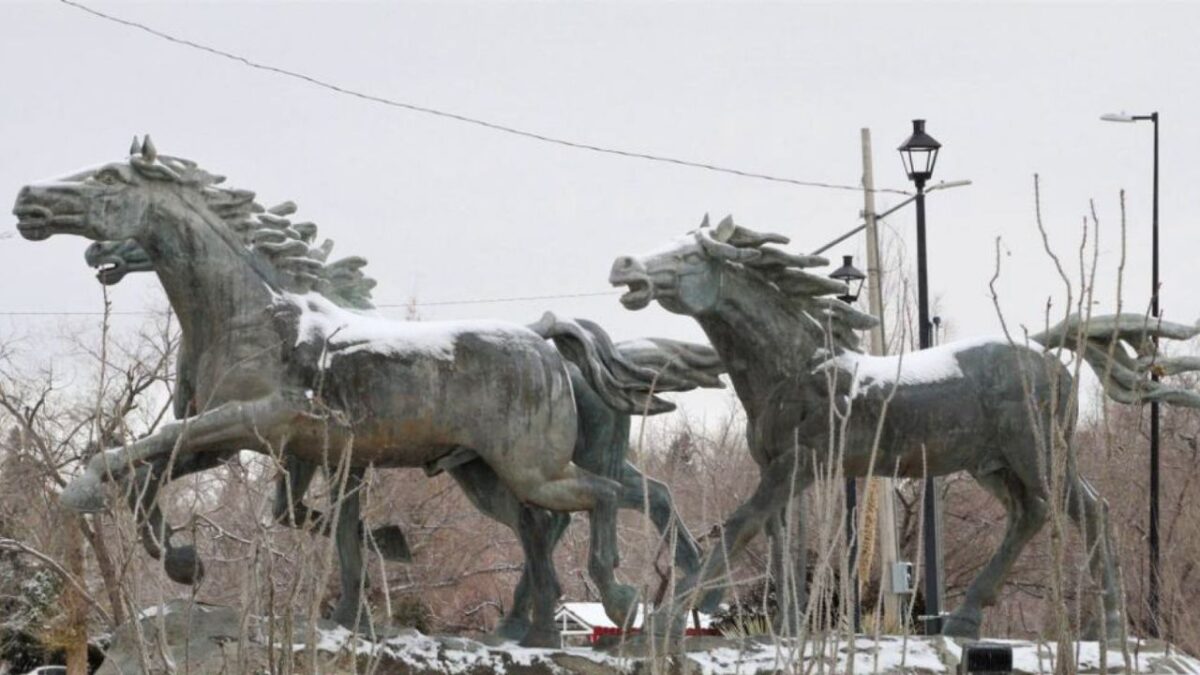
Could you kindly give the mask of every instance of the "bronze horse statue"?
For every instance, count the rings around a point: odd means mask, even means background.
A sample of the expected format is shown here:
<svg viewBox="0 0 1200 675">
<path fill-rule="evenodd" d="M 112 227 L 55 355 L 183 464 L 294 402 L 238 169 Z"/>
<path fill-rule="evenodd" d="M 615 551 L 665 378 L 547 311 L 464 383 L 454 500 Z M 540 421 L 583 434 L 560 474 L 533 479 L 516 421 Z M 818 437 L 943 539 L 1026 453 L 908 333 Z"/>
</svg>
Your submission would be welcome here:
<svg viewBox="0 0 1200 675">
<path fill-rule="evenodd" d="M 675 537 L 677 566 L 686 574 L 699 568 L 699 548 L 674 509 L 668 486 L 644 475 L 625 459 L 629 440 L 630 416 L 604 404 L 575 365 L 569 367 L 581 427 L 573 461 L 597 474 L 618 480 L 622 485 L 619 508 L 645 510 L 664 538 Z M 171 467 L 163 459 L 142 467 L 130 493 L 130 504 L 139 517 L 145 549 L 156 559 L 163 557 L 167 575 L 179 583 L 193 584 L 204 569 L 192 546 L 172 544 L 173 527 L 165 523 L 156 498 L 168 468 L 172 469 L 170 480 L 212 468 L 229 458 L 210 454 L 196 454 Z M 722 364 L 711 347 L 658 338 L 647 338 L 616 343 L 613 348 L 621 361 L 634 364 L 657 379 L 652 385 L 659 392 L 685 391 L 697 387 L 721 387 Z M 350 469 L 347 485 L 334 485 L 333 495 L 344 493 L 336 522 L 342 593 L 331 618 L 350 628 L 361 621 L 362 551 L 365 530 L 357 517 L 362 469 Z M 636 595 L 633 589 L 617 582 L 612 570 L 617 566 L 616 514 L 608 509 L 590 514 L 589 572 L 613 621 L 623 625 Z M 332 515 L 307 506 L 302 498 L 318 467 L 287 457 L 285 469 L 276 482 L 274 517 L 285 524 L 313 527 L 318 534 L 331 535 Z M 483 461 L 475 460 L 446 469 L 472 501 L 487 515 L 518 532 L 519 505 Z M 154 271 L 148 256 L 134 241 L 96 241 L 86 250 L 85 259 L 103 285 L 117 284 L 129 273 Z M 529 578 L 534 571 L 553 574 L 553 567 L 526 563 L 512 601 L 496 632 L 504 637 L 523 641 L 528 632 L 533 604 L 558 599 L 535 597 L 533 588 L 557 588 L 557 581 L 539 585 Z M 408 562 L 412 557 L 402 530 L 393 524 L 373 528 L 365 539 L 386 560 Z M 546 556 L 550 557 L 570 521 L 565 514 L 552 513 Z M 361 309 L 369 308 L 369 287 L 355 293 L 354 305 Z M 265 210 L 280 218 L 295 212 L 290 202 Z M 190 375 L 181 370 L 176 379 L 179 391 L 190 391 Z M 596 336 L 606 335 L 600 327 L 579 319 Z M 189 414 L 177 405 L 176 418 Z M 340 302 L 351 302 L 342 293 Z"/>
<path fill-rule="evenodd" d="M 699 593 L 701 609 L 710 610 L 720 598 L 719 578 L 758 532 L 765 530 L 772 543 L 772 572 L 781 590 L 781 608 L 792 628 L 805 613 L 805 554 L 796 555 L 793 574 L 787 575 L 780 550 L 789 512 L 802 524 L 798 498 L 819 474 L 840 458 L 846 477 L 870 475 L 920 477 L 966 471 L 1007 508 L 1008 522 L 1002 544 L 968 588 L 961 605 L 946 618 L 945 635 L 978 637 L 983 608 L 992 604 L 1015 559 L 1045 521 L 1053 495 L 1046 470 L 1056 428 L 1068 430 L 1063 505 L 1089 544 L 1091 573 L 1102 590 L 1104 616 L 1086 632 L 1116 637 L 1123 627 L 1114 549 L 1101 515 L 1102 501 L 1078 470 L 1068 441 L 1075 422 L 1070 372 L 1058 358 L 1059 347 L 1077 351 L 1102 378 L 1108 396 L 1122 402 L 1164 401 L 1197 407 L 1200 395 L 1148 380 L 1149 367 L 1169 365 L 1154 353 L 1153 338 L 1187 339 L 1197 334 L 1197 328 L 1129 315 L 1071 319 L 1031 338 L 1032 347 L 999 338 L 958 342 L 903 356 L 875 357 L 858 352 L 855 331 L 872 327 L 876 319 L 833 297 L 847 292 L 844 284 L 805 270 L 829 264 L 821 257 L 792 254 L 776 246 L 789 243 L 783 235 L 751 231 L 727 218 L 713 229 L 706 218 L 700 227 L 647 255 L 616 258 L 609 281 L 628 288 L 620 302 L 636 311 L 655 301 L 670 312 L 694 317 L 719 353 L 746 412 L 749 449 L 762 472 L 756 492 L 724 522 L 722 542 L 709 554 L 701 570 L 680 582 L 674 600 L 652 617 L 654 629 L 666 635 L 681 632 L 684 612 Z M 1196 369 L 1196 363 L 1176 360 L 1174 370 Z"/>
<path fill-rule="evenodd" d="M 21 189 L 14 208 L 20 233 L 30 241 L 67 233 L 99 241 L 134 241 L 152 265 L 180 322 L 186 346 L 180 367 L 189 374 L 182 419 L 125 446 L 98 453 L 62 493 L 63 503 L 82 512 L 105 508 L 104 482 L 128 478 L 145 465 L 165 460 L 169 465 L 200 456 L 219 457 L 244 449 L 290 458 L 309 466 L 452 468 L 482 461 L 517 506 L 522 543 L 529 564 L 551 564 L 544 552 L 550 529 L 548 512 L 614 508 L 623 485 L 572 462 L 580 426 L 569 366 L 572 362 L 601 400 L 628 413 L 658 412 L 670 406 L 644 385 L 655 377 L 605 352 L 605 340 L 574 323 L 550 321 L 541 334 L 523 326 L 498 321 L 405 323 L 389 321 L 350 310 L 363 288 L 354 259 L 326 263 L 327 251 L 310 243 L 316 227 L 280 223 L 255 202 L 252 192 L 218 187 L 222 180 L 184 159 L 159 155 L 147 138 L 128 158 Z M 537 602 L 526 644 L 546 644 L 556 639 L 552 603 Z M 555 597 L 552 570 L 529 575 L 539 597 Z"/>
</svg>

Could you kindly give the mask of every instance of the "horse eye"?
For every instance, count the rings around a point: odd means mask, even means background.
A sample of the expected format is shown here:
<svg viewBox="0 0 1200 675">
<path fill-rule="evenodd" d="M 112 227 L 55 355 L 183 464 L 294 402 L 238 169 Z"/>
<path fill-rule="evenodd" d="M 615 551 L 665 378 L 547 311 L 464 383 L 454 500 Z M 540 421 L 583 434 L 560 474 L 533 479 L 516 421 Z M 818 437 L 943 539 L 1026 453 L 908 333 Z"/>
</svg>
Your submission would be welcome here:
<svg viewBox="0 0 1200 675">
<path fill-rule="evenodd" d="M 684 262 L 691 263 L 696 263 L 704 261 L 704 257 L 698 253 L 694 252 L 686 254 L 683 258 Z"/>
<path fill-rule="evenodd" d="M 102 171 L 94 177 L 96 181 L 106 185 L 114 185 L 121 181 L 114 171 Z"/>
</svg>

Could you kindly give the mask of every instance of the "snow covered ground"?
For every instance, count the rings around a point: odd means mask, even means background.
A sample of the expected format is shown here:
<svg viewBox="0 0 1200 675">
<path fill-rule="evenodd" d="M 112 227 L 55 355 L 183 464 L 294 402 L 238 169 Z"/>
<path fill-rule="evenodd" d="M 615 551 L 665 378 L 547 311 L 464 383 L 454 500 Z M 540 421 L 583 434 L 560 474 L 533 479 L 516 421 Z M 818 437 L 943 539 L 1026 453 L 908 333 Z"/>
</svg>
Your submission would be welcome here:
<svg viewBox="0 0 1200 675">
<path fill-rule="evenodd" d="M 794 641 L 747 640 L 739 645 L 734 641 L 710 638 L 693 644 L 703 649 L 675 658 L 688 660 L 693 672 L 708 675 L 731 675 L 784 672 L 839 673 L 956 673 L 962 650 L 960 643 L 947 638 L 884 636 L 878 639 L 859 636 L 853 646 L 844 641 L 826 643 L 823 648 L 811 642 L 799 649 Z M 431 637 L 412 632 L 377 643 L 363 643 L 346 631 L 340 630 L 320 631 L 316 649 L 329 655 L 352 652 L 362 656 L 373 655 L 404 663 L 417 672 L 467 673 L 482 667 L 502 674 L 514 666 L 545 667 L 547 672 L 578 673 L 583 662 L 589 662 L 589 673 L 637 673 L 643 659 L 618 646 L 603 651 L 589 648 L 529 649 L 510 643 L 492 646 L 462 638 Z M 1131 640 L 1127 646 L 1131 667 L 1127 669 L 1120 645 L 1114 642 L 1107 648 L 1105 673 L 1184 673 L 1200 675 L 1200 660 L 1179 653 L 1160 643 Z M 1055 645 L 1015 640 L 989 640 L 1012 646 L 1015 673 L 1053 673 L 1057 657 Z M 1099 673 L 1102 660 L 1099 642 L 1078 642 L 1075 650 L 1076 670 L 1081 673 Z M 296 649 L 305 649 L 307 645 L 297 644 Z"/>
</svg>

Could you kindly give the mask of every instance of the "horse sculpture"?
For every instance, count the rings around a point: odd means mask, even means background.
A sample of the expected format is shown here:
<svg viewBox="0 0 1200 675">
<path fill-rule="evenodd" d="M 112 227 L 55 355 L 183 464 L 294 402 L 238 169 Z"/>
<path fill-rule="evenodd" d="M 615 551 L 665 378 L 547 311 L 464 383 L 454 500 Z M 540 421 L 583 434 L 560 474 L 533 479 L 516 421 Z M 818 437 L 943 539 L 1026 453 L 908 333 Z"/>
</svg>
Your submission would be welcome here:
<svg viewBox="0 0 1200 675">
<path fill-rule="evenodd" d="M 622 485 L 572 463 L 579 427 L 568 363 L 572 359 L 601 399 L 628 412 L 655 412 L 671 405 L 626 376 L 637 367 L 618 367 L 586 329 L 555 332 L 564 325 L 553 321 L 544 334 L 504 322 L 401 323 L 365 316 L 341 307 L 335 298 L 352 301 L 363 285 L 355 282 L 356 260 L 325 263 L 329 251 L 310 245 L 314 228 L 301 223 L 287 233 L 264 231 L 260 223 L 271 221 L 248 191 L 217 187 L 222 180 L 185 159 L 160 156 L 148 139 L 125 159 L 20 190 L 15 208 L 20 233 L 30 241 L 68 233 L 98 241 L 135 241 L 153 266 L 179 320 L 187 348 L 182 366 L 191 376 L 187 416 L 125 446 L 98 453 L 61 494 L 64 505 L 83 512 L 105 508 L 104 482 L 127 478 L 146 463 L 185 461 L 194 456 L 220 457 L 244 449 L 285 456 L 313 466 L 450 468 L 482 460 L 519 505 L 522 544 L 531 565 L 544 560 L 548 515 L 542 510 L 589 511 L 616 503 Z M 546 643 L 555 633 L 551 605 L 537 602 L 527 644 Z M 551 584 L 553 572 L 529 575 L 534 584 Z M 540 597 L 554 597 L 555 587 L 534 589 Z"/>
<path fill-rule="evenodd" d="M 675 536 L 677 565 L 687 574 L 699 568 L 699 549 L 674 509 L 668 487 L 647 477 L 626 460 L 631 415 L 614 410 L 595 393 L 576 366 L 569 367 L 581 425 L 573 461 L 586 469 L 621 482 L 620 508 L 649 511 L 650 518 L 664 537 Z M 721 363 L 711 347 L 658 338 L 648 338 L 614 344 L 618 362 L 633 364 L 656 379 L 650 384 L 659 392 L 685 391 L 697 387 L 720 387 Z M 164 555 L 167 574 L 178 583 L 193 584 L 204 567 L 191 546 L 173 546 L 170 534 L 176 530 L 164 522 L 156 497 L 169 467 L 163 459 L 141 468 L 129 501 L 141 520 L 144 547 L 156 559 Z M 351 515 L 359 513 L 358 490 L 335 485 L 333 494 L 345 493 L 337 519 L 342 594 L 332 618 L 350 628 L 360 621 L 362 523 Z M 593 541 L 589 551 L 589 572 L 613 621 L 624 624 L 635 601 L 633 589 L 618 583 L 613 574 L 617 558 L 615 513 L 596 511 L 590 517 Z M 484 514 L 518 531 L 519 505 L 484 462 L 473 460 L 447 470 Z M 318 467 L 290 458 L 276 485 L 275 518 L 291 525 L 315 524 L 317 533 L 330 535 L 331 516 L 304 505 L 303 494 Z M 155 270 L 147 254 L 133 241 L 95 241 L 85 252 L 86 263 L 98 269 L 97 278 L 105 285 L 117 284 L 128 274 Z M 513 601 L 497 632 L 504 637 L 523 641 L 528 633 L 533 603 L 555 602 L 555 598 L 534 598 L 533 588 L 556 587 L 556 582 L 537 584 L 528 577 L 536 570 L 552 574 L 553 567 L 527 564 L 514 593 Z M 404 534 L 396 525 L 373 528 L 369 540 L 386 560 L 408 561 L 412 559 Z M 199 453 L 172 467 L 171 479 L 212 468 L 229 457 Z M 564 514 L 554 513 L 547 545 L 552 553 L 570 521 Z M 296 209 L 290 202 L 266 210 L 277 226 Z M 363 310 L 370 306 L 369 286 L 354 294 L 354 305 Z M 191 375 L 181 369 L 177 374 L 177 390 L 189 392 Z M 348 477 L 355 487 L 362 480 L 361 471 L 354 468 Z M 595 336 L 605 335 L 596 325 L 580 320 Z M 187 412 L 177 405 L 176 417 L 187 417 Z M 361 286 L 369 280 L 355 278 Z"/>
<path fill-rule="evenodd" d="M 777 581 L 785 581 L 780 542 L 790 512 L 799 520 L 799 499 L 792 511 L 785 509 L 835 458 L 839 446 L 846 477 L 869 475 L 936 476 L 965 470 L 1004 504 L 1009 516 L 1003 543 L 966 591 L 962 604 L 947 617 L 943 632 L 953 636 L 978 637 L 983 608 L 995 603 L 1000 586 L 1023 548 L 1044 523 L 1052 496 L 1045 471 L 1055 417 L 1069 437 L 1074 418 L 1068 371 L 1052 350 L 1060 347 L 1077 351 L 1103 379 L 1108 396 L 1127 403 L 1155 399 L 1197 407 L 1200 395 L 1149 381 L 1144 375 L 1154 358 L 1152 337 L 1187 339 L 1198 329 L 1127 314 L 1084 321 L 1073 319 L 1031 338 L 1039 350 L 1001 338 L 959 342 L 899 357 L 874 357 L 858 353 L 854 331 L 870 328 L 877 320 L 830 296 L 846 293 L 844 284 L 804 270 L 829 264 L 820 257 L 791 254 L 770 244 L 787 244 L 786 236 L 760 233 L 735 225 L 730 217 L 711 229 L 706 217 L 701 227 L 646 256 L 616 258 L 609 281 L 629 289 L 620 299 L 627 309 L 640 310 L 655 300 L 669 312 L 695 317 L 720 355 L 746 412 L 749 450 L 761 469 L 760 482 L 752 496 L 725 521 L 722 543 L 714 548 L 700 571 L 679 583 L 674 603 L 652 617 L 655 631 L 678 634 L 686 608 L 700 592 L 702 609 L 710 609 L 721 597 L 712 587 L 756 533 L 765 529 L 772 542 L 772 571 Z M 1090 569 L 1102 590 L 1104 626 L 1095 623 L 1087 632 L 1118 636 L 1123 626 L 1113 547 L 1101 516 L 1102 503 L 1094 489 L 1077 472 L 1073 453 L 1067 452 L 1064 507 L 1090 543 Z M 792 626 L 804 612 L 805 554 L 795 555 L 794 588 L 780 604 Z M 830 403 L 849 418 L 844 427 L 831 421 Z M 1195 369 L 1195 363 L 1179 361 L 1173 369 Z M 1144 358 L 1136 362 L 1126 351 L 1130 345 Z"/>
</svg>

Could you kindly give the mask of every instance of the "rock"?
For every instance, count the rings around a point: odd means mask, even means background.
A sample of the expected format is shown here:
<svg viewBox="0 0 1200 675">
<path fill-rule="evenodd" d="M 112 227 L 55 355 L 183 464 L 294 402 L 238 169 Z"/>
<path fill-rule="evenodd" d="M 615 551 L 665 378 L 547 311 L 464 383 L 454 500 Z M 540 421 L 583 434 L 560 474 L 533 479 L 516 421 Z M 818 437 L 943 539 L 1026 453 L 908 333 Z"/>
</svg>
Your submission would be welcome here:
<svg viewBox="0 0 1200 675">
<path fill-rule="evenodd" d="M 163 654 L 174 664 L 176 672 L 188 672 L 198 675 L 228 671 L 229 664 L 240 662 L 235 658 L 231 660 L 226 646 L 238 643 L 240 616 L 231 608 L 190 602 L 185 600 L 173 600 L 160 607 L 152 607 L 142 612 L 140 621 L 126 623 L 115 632 L 104 662 L 96 675 L 116 675 L 144 672 L 143 657 L 149 665 L 149 673 L 167 672 Z M 139 639 L 138 626 L 142 634 Z"/>
</svg>

